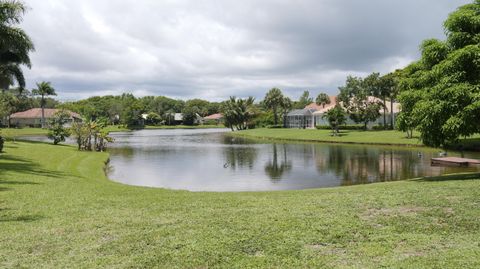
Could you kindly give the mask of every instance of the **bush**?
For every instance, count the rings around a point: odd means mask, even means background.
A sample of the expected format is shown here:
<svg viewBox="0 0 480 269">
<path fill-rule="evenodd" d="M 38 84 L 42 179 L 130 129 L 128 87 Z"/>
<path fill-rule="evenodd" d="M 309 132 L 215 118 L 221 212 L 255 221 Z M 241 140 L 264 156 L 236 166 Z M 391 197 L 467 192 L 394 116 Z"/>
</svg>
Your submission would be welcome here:
<svg viewBox="0 0 480 269">
<path fill-rule="evenodd" d="M 162 121 L 161 116 L 156 113 L 152 112 L 149 112 L 146 118 L 146 124 L 149 125 L 157 125 Z"/>
<path fill-rule="evenodd" d="M 385 125 L 385 126 L 381 124 L 382 125 L 377 125 L 372 127 L 372 130 L 391 130 L 391 126 L 389 125 Z"/>
<path fill-rule="evenodd" d="M 274 129 L 283 128 L 283 125 L 279 124 L 275 125 L 271 125 L 267 126 L 267 128 Z"/>
<path fill-rule="evenodd" d="M 1 135 L 0 138 L 0 152 L 3 152 L 4 143 L 5 141 L 3 137 Z"/>
<path fill-rule="evenodd" d="M 206 120 L 202 123 L 205 125 L 219 125 L 220 123 L 216 120 Z"/>
<path fill-rule="evenodd" d="M 256 127 L 260 128 L 272 126 L 274 123 L 273 117 L 273 113 L 269 112 L 265 112 L 261 113 L 255 117 L 254 122 L 256 126 Z"/>
</svg>

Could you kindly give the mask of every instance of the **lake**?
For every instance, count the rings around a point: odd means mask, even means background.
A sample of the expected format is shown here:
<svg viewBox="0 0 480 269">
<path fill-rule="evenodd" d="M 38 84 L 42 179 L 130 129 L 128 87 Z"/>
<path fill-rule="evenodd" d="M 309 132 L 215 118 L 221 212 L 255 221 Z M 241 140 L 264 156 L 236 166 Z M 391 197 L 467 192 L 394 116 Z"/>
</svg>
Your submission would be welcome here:
<svg viewBox="0 0 480 269">
<path fill-rule="evenodd" d="M 435 176 L 448 173 L 478 171 L 476 167 L 467 168 L 453 167 L 431 167 L 429 158 L 438 157 L 439 150 L 420 148 L 408 148 L 361 145 L 274 142 L 253 140 L 229 136 L 227 129 L 197 129 L 189 130 L 177 129 L 175 130 L 145 130 L 111 134 L 115 139 L 115 143 L 110 146 L 109 151 L 111 155 L 108 171 L 109 178 L 115 181 L 131 185 L 195 191 L 256 191 L 289 190 L 341 186 L 408 179 L 425 176 Z M 463 157 L 480 158 L 480 153 L 466 152 Z M 449 152 L 449 156 L 460 156 L 460 153 Z"/>
</svg>

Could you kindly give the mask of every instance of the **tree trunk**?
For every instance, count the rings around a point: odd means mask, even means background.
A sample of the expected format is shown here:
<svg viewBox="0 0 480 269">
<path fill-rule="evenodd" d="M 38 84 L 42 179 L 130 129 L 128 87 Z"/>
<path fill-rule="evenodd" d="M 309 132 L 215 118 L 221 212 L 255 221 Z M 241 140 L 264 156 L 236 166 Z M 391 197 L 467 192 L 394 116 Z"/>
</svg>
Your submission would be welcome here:
<svg viewBox="0 0 480 269">
<path fill-rule="evenodd" d="M 44 97 L 42 94 L 41 101 L 41 128 L 43 129 L 45 128 L 45 124 L 44 109 L 45 104 L 44 103 Z"/>
<path fill-rule="evenodd" d="M 394 102 L 393 98 L 390 98 L 391 103 L 391 107 L 390 111 L 391 115 L 391 128 L 393 131 L 394 127 L 394 119 L 393 104 L 393 100 Z"/>
<path fill-rule="evenodd" d="M 274 125 L 277 125 L 278 124 L 278 120 L 277 109 L 275 108 L 273 109 L 274 117 Z"/>
<path fill-rule="evenodd" d="M 383 108 L 384 114 L 383 112 L 384 116 L 383 114 L 384 122 L 384 129 L 387 129 L 386 120 L 386 96 L 384 96 L 383 100 L 383 104 L 384 104 Z"/>
</svg>

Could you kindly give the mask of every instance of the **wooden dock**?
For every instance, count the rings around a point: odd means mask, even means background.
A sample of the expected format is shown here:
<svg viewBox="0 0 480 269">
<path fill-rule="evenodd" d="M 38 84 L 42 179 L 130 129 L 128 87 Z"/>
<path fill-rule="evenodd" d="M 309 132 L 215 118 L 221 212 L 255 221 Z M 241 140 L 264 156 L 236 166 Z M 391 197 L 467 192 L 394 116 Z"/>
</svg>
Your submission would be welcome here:
<svg viewBox="0 0 480 269">
<path fill-rule="evenodd" d="M 431 161 L 431 165 L 434 166 L 458 166 L 467 167 L 471 165 L 480 165 L 480 160 L 456 157 L 443 157 L 441 158 L 432 158 Z"/>
</svg>

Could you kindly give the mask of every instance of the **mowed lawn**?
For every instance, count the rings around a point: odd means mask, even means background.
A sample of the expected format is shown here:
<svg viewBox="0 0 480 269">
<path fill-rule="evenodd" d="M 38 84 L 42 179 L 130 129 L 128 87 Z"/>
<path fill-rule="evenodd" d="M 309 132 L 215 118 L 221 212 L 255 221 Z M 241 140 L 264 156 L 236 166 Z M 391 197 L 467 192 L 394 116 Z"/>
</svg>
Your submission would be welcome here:
<svg viewBox="0 0 480 269">
<path fill-rule="evenodd" d="M 414 146 L 423 146 L 418 133 L 414 132 L 414 138 L 407 138 L 404 132 L 393 130 L 373 130 L 369 131 L 355 130 L 340 130 L 340 136 L 332 136 L 331 130 L 304 129 L 260 128 L 231 133 L 234 135 L 260 139 L 281 140 L 305 142 L 317 142 L 340 143 L 383 145 Z M 457 145 L 450 146 L 451 149 L 459 149 L 480 151 L 480 133 L 471 137 L 461 139 Z"/>
<path fill-rule="evenodd" d="M 109 154 L 78 152 L 74 147 L 22 142 L 7 142 L 4 154 L 0 155 L 0 267 L 61 268 L 143 268 L 147 267 L 172 268 L 323 268 L 480 268 L 480 175 L 466 175 L 428 180 L 417 180 L 346 187 L 297 191 L 250 193 L 199 193 L 127 186 L 111 182 L 104 175 L 103 168 Z"/>
<path fill-rule="evenodd" d="M 347 143 L 370 144 L 402 145 L 419 146 L 423 145 L 417 136 L 415 136 L 409 140 L 404 132 L 388 130 L 376 131 L 348 130 L 340 130 L 340 136 L 332 136 L 332 130 L 302 129 L 292 129 L 274 128 L 272 129 L 264 128 L 253 129 L 237 132 L 234 134 L 244 136 L 264 139 L 287 140 L 303 141 L 312 142 L 332 142 Z"/>
<path fill-rule="evenodd" d="M 48 131 L 47 129 L 37 128 L 3 128 L 1 129 L 0 130 L 0 136 L 2 136 L 6 138 L 7 139 L 12 139 L 19 136 L 41 135 L 47 135 Z"/>
</svg>

